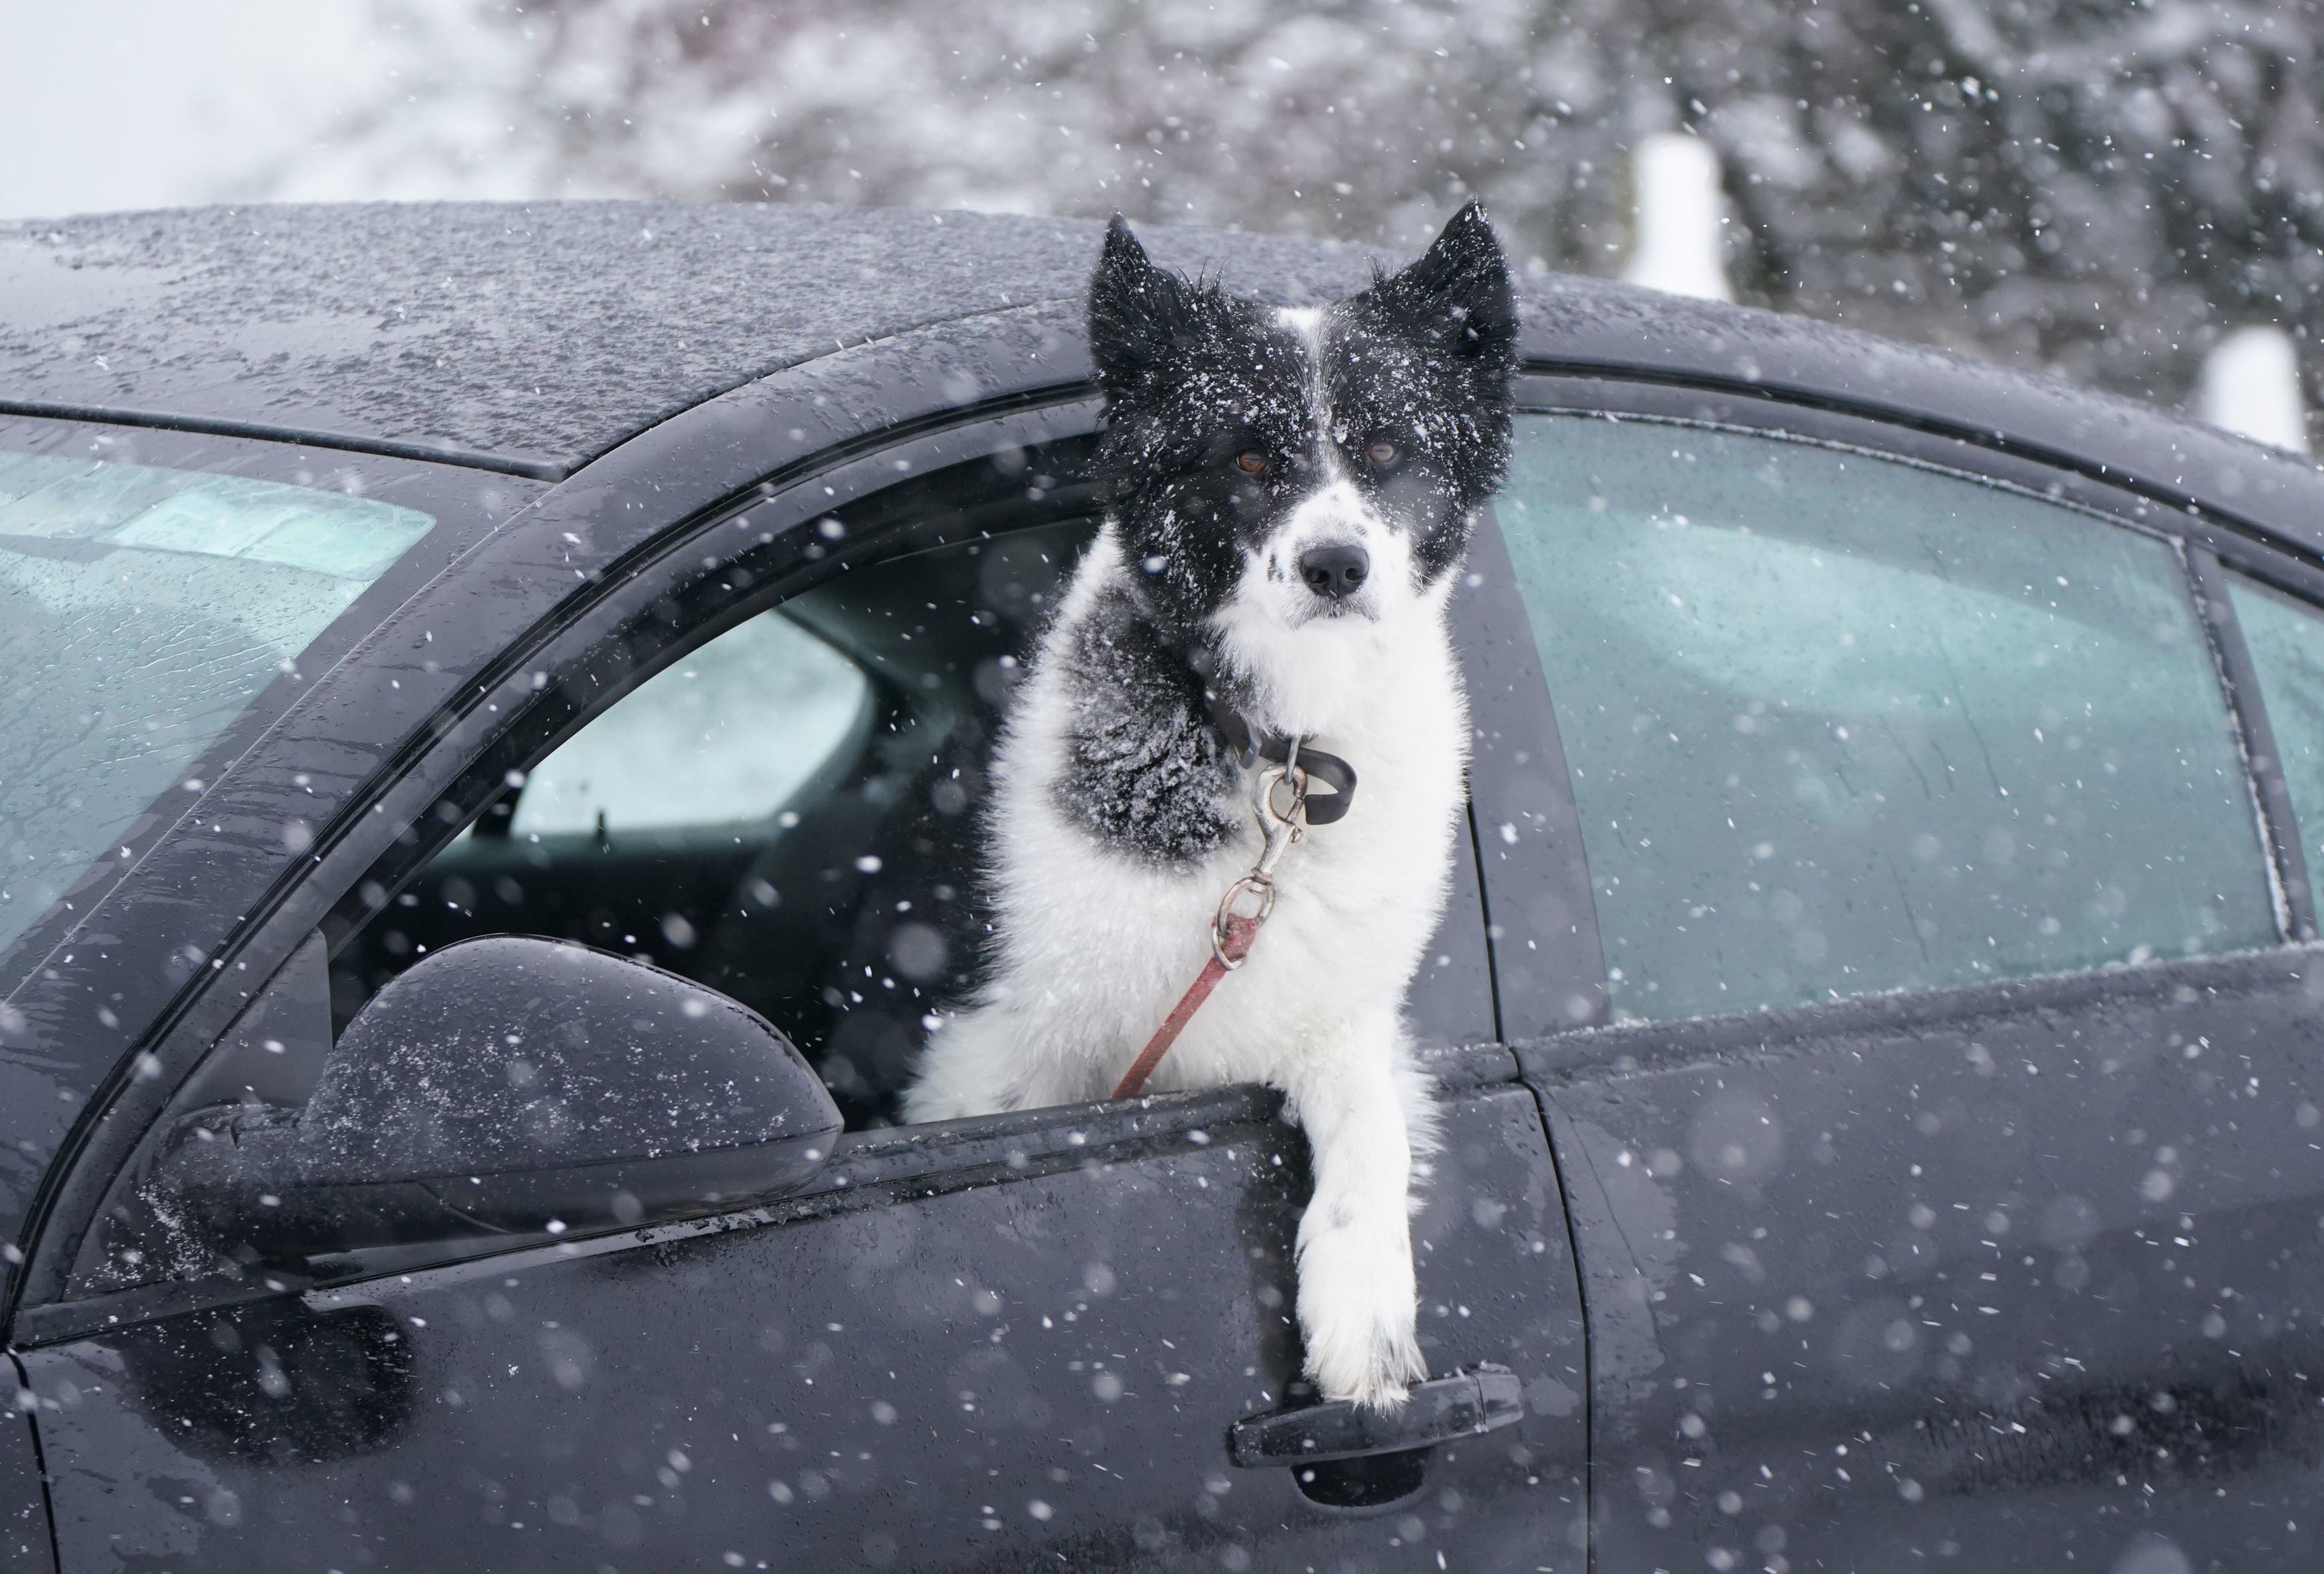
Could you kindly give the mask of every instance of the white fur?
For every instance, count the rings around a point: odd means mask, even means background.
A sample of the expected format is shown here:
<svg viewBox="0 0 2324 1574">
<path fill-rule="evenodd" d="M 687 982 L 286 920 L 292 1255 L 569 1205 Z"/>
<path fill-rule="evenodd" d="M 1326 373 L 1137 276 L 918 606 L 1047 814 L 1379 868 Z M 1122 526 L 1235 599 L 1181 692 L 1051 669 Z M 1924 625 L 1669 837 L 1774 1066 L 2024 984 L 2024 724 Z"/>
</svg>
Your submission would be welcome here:
<svg viewBox="0 0 2324 1574">
<path fill-rule="evenodd" d="M 1425 1371 L 1417 1346 L 1408 1210 L 1416 1159 L 1434 1147 L 1434 1109 L 1400 1017 L 1403 1000 L 1447 897 L 1468 747 L 1466 705 L 1445 621 L 1451 575 L 1421 586 L 1406 537 L 1373 515 L 1354 487 L 1337 481 L 1310 498 L 1247 563 L 1234 596 L 1214 620 L 1229 659 L 1259 690 L 1253 719 L 1350 760 L 1360 778 L 1351 812 L 1288 850 L 1277 871 L 1279 900 L 1244 967 L 1226 978 L 1159 1064 L 1153 1092 L 1257 1081 L 1282 1089 L 1314 1151 L 1314 1194 L 1299 1227 L 1299 1314 L 1310 1375 L 1326 1397 L 1394 1408 Z M 1110 524 L 1089 550 L 1021 689 L 993 761 L 993 889 L 1000 946 L 990 988 L 936 1028 L 904 1111 L 915 1122 L 1102 1099 L 1206 962 L 1213 907 L 1261 851 L 1255 822 L 1190 871 L 1159 868 L 1107 847 L 1059 811 L 1053 792 L 1066 771 L 1073 706 L 1060 663 L 1048 659 L 1105 589 L 1128 582 L 1131 568 Z M 1358 541 L 1375 567 L 1363 591 L 1332 612 L 1292 572 L 1302 549 L 1328 541 Z"/>
</svg>

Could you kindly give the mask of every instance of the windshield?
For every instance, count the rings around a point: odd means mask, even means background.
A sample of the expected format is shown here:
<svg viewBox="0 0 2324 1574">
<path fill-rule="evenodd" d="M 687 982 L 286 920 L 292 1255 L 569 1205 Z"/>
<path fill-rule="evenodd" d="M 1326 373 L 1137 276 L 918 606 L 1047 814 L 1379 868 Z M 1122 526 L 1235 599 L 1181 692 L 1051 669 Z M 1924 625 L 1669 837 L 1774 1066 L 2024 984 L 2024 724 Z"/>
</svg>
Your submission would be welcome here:
<svg viewBox="0 0 2324 1574">
<path fill-rule="evenodd" d="M 0 452 L 0 949 L 16 940 L 93 861 L 112 853 L 146 808 L 170 789 L 201 790 L 184 772 L 270 680 L 435 524 L 430 515 L 357 495 L 246 478 L 60 456 Z"/>
</svg>

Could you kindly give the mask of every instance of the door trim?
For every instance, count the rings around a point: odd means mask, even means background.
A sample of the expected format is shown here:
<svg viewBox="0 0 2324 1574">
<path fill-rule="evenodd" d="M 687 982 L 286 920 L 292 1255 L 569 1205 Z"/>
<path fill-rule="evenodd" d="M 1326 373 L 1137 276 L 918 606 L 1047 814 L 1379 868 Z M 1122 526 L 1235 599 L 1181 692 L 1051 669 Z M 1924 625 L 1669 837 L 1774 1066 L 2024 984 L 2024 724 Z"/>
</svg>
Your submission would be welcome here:
<svg viewBox="0 0 2324 1574">
<path fill-rule="evenodd" d="M 751 1229 L 821 1218 L 1094 1166 L 1108 1166 L 1250 1136 L 1281 1121 L 1282 1093 L 1253 1083 L 1222 1088 L 1059 1107 L 841 1135 L 827 1165 L 807 1185 L 780 1200 L 747 1210 L 513 1248 L 482 1240 L 464 1260 L 446 1261 L 441 1247 L 431 1247 L 429 1266 L 402 1274 L 391 1261 L 374 1261 L 340 1282 L 294 1281 L 288 1275 L 161 1283 L 88 1298 L 25 1307 L 17 1318 L 14 1348 L 30 1349 L 201 1311 L 298 1293 L 317 1312 L 365 1303 L 365 1285 L 392 1275 L 401 1283 L 440 1284 L 510 1272 L 530 1265 L 594 1256 Z M 1520 1075 L 1517 1058 L 1500 1044 L 1419 1048 L 1418 1061 L 1442 1091 L 1451 1096 L 1515 1083 Z"/>
</svg>

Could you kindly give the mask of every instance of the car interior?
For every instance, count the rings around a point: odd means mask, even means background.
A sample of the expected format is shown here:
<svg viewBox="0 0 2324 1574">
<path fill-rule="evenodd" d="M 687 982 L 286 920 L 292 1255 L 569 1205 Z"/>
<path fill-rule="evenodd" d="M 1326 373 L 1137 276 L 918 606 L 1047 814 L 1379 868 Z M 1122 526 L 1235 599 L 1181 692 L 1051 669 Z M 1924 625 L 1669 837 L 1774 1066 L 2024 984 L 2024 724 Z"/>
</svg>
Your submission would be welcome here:
<svg viewBox="0 0 2324 1574">
<path fill-rule="evenodd" d="M 973 986 L 978 952 L 973 861 L 982 767 L 1010 687 L 1055 595 L 1095 529 L 1081 519 L 917 551 L 853 569 L 718 635 L 628 694 L 537 763 L 337 952 L 330 967 L 337 1026 L 390 979 L 428 953 L 476 934 L 519 934 L 574 940 L 650 962 L 742 1001 L 779 1026 L 819 1070 L 852 1128 L 890 1123 L 930 1009 Z"/>
</svg>

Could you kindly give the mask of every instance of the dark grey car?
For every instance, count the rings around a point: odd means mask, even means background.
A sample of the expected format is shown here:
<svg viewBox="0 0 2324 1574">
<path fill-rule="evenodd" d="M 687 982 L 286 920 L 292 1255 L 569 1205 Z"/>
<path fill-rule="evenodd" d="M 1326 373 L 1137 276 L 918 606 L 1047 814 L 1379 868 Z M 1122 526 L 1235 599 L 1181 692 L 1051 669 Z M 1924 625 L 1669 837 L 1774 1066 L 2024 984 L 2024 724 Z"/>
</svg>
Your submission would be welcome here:
<svg viewBox="0 0 2324 1574">
<path fill-rule="evenodd" d="M 1095 226 L 982 216 L 613 205 L 225 209 L 0 226 L 0 1238 L 23 1423 L 0 1426 L 0 1567 L 39 1570 L 516 1568 L 1505 1569 L 2303 1569 L 2324 1502 L 2324 1050 L 2310 848 L 2324 827 L 2324 478 L 2304 462 L 2076 389 L 1805 323 L 1542 273 L 1528 277 L 1516 463 L 1456 603 L 1476 725 L 1469 855 L 1411 1010 L 1444 1089 L 1449 1143 L 1415 1226 L 1432 1389 L 1393 1422 L 1314 1402 L 1287 1310 L 1305 1147 L 1256 1087 L 901 1128 L 894 1100 L 929 1012 L 974 977 L 981 772 L 1021 657 L 1102 508 L 1084 466 L 1099 414 L 1077 318 Z M 1374 254 L 1313 243 L 1157 230 L 1157 257 L 1291 303 L 1360 288 Z"/>
</svg>

